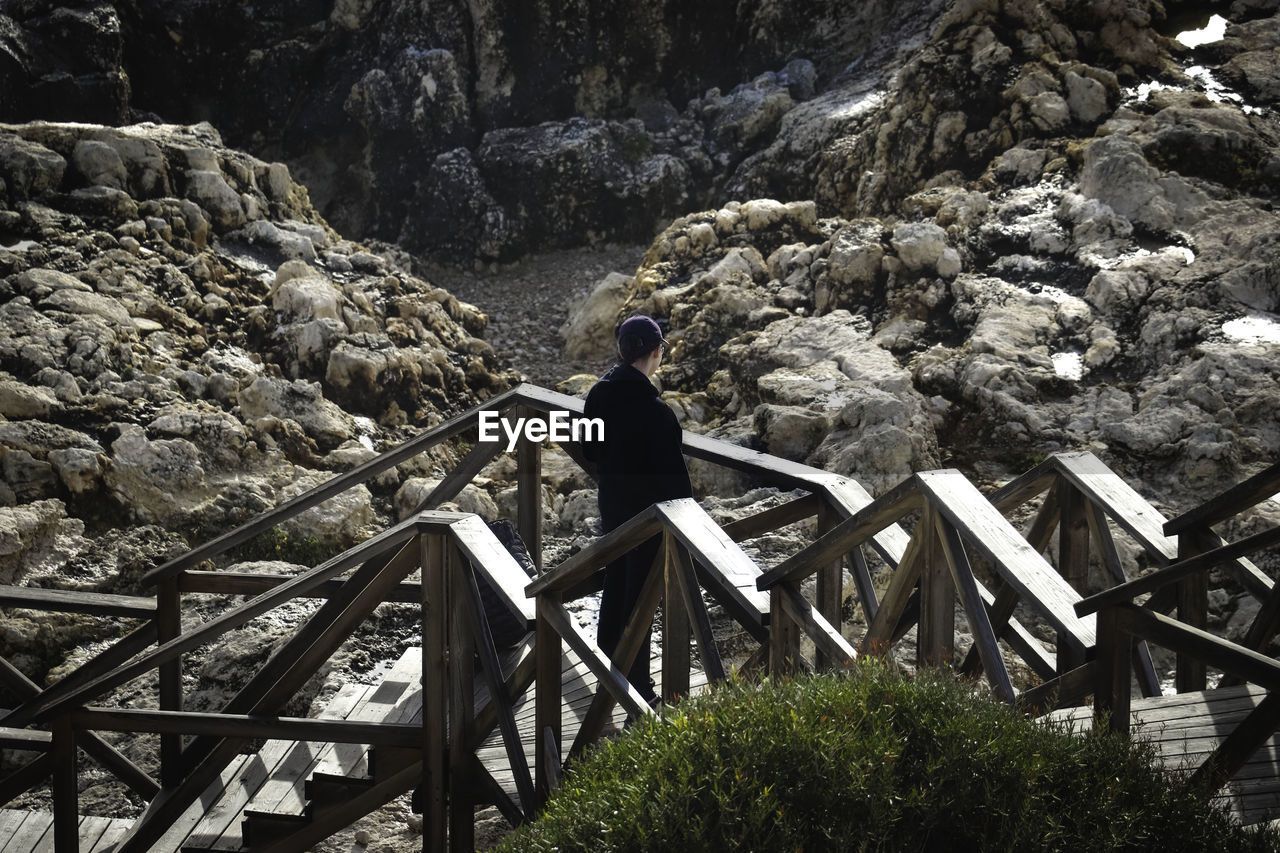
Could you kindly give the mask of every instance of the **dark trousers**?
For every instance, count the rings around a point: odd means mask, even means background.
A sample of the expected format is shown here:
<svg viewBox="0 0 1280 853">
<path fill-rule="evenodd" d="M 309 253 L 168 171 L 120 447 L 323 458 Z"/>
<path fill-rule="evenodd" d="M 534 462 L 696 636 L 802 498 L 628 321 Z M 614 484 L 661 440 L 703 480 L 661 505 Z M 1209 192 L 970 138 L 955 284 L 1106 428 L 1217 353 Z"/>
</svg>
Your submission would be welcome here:
<svg viewBox="0 0 1280 853">
<path fill-rule="evenodd" d="M 597 644 L 608 655 L 612 657 L 635 607 L 661 544 L 661 536 L 654 536 L 607 566 L 599 614 Z M 656 695 L 650 672 L 651 629 L 647 629 L 641 646 L 626 677 L 647 700 Z"/>
</svg>

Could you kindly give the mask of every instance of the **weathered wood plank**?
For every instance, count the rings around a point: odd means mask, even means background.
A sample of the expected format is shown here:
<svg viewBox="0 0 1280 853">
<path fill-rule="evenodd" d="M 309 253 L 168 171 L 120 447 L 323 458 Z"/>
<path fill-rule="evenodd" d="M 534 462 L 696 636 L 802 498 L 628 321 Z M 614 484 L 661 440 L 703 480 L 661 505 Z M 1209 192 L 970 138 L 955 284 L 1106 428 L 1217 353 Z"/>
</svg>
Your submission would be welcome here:
<svg viewBox="0 0 1280 853">
<path fill-rule="evenodd" d="M 1041 679 L 1050 679 L 1057 676 L 1056 662 L 1043 645 L 1020 621 L 1010 616 L 1003 629 L 996 628 L 998 634 L 1036 673 Z M 982 583 L 977 582 L 978 591 L 989 610 L 995 606 L 997 597 L 988 590 Z M 993 628 L 996 621 L 993 616 Z"/>
<path fill-rule="evenodd" d="M 1082 651 L 1095 645 L 1095 625 L 1092 619 L 1078 616 L 1071 608 L 1081 597 L 1009 523 L 960 472 L 949 469 L 917 473 L 917 478 L 941 516 L 953 525 L 982 555 L 1003 579 L 1017 588 L 1025 604 L 1034 609 Z"/>
<path fill-rule="evenodd" d="M 823 482 L 822 491 L 832 509 L 843 518 L 847 518 L 872 502 L 872 497 L 861 484 L 854 480 L 844 477 L 833 476 Z M 870 545 L 890 567 L 896 567 L 904 554 L 910 536 L 897 525 L 890 525 L 879 532 L 872 538 Z"/>
<path fill-rule="evenodd" d="M 256 754 L 268 772 L 262 782 L 250 791 L 246 785 L 247 796 L 240 809 L 240 816 L 252 811 L 266 813 L 279 812 L 289 814 L 292 808 L 281 804 L 287 799 L 296 804 L 305 802 L 303 786 L 317 762 L 320 752 L 327 746 L 327 742 L 273 740 L 265 743 Z M 348 683 L 328 702 L 320 715 L 321 719 L 346 720 L 358 705 L 377 690 L 374 686 Z M 237 849 L 243 844 L 243 826 L 240 820 L 228 821 L 211 845 Z M 406 655 L 419 653 L 417 649 L 411 649 Z"/>
<path fill-rule="evenodd" d="M 922 555 L 922 544 L 920 535 L 911 539 L 881 599 L 878 609 L 858 647 L 859 653 L 880 655 L 886 653 L 894 640 L 899 623 L 910 602 L 921 573 Z"/>
<path fill-rule="evenodd" d="M 178 579 L 179 592 L 255 596 L 274 589 L 294 576 L 259 573 L 219 571 L 191 571 L 183 572 Z M 416 603 L 421 599 L 420 584 L 413 582 L 403 582 L 387 595 L 386 600 L 401 603 Z M 338 579 L 324 582 L 296 597 L 300 598 L 328 598 L 340 591 L 345 581 Z"/>
<path fill-rule="evenodd" d="M 1216 790 L 1235 774 L 1262 743 L 1272 738 L 1280 721 L 1280 692 L 1268 694 L 1252 712 L 1223 739 L 1188 781 L 1190 785 L 1207 790 Z"/>
<path fill-rule="evenodd" d="M 533 781 L 529 763 L 520 745 L 520 736 L 515 721 L 511 702 L 505 690 L 503 664 L 498 655 L 480 596 L 475 571 L 462 572 L 466 582 L 466 589 L 461 591 L 467 598 L 470 621 L 474 626 L 475 644 L 481 660 L 481 683 L 487 687 L 488 696 L 498 716 L 499 727 L 507 752 L 508 762 L 515 779 L 521 810 L 531 810 L 534 802 Z M 471 751 L 470 743 L 479 733 L 479 727 L 473 723 L 477 701 L 474 695 L 463 698 L 471 700 L 461 711 L 471 729 L 464 732 L 467 737 L 466 742 L 454 741 L 458 751 Z"/>
<path fill-rule="evenodd" d="M 545 572 L 525 587 L 525 595 L 533 599 L 548 590 L 564 591 L 576 585 L 660 531 L 661 522 L 654 506 L 647 508 L 567 559 L 558 566 Z"/>
<path fill-rule="evenodd" d="M 358 722 L 296 717 L 280 717 L 269 715 L 163 711 L 151 709 L 119 709 L 91 707 L 71 712 L 70 716 L 78 727 L 106 731 L 207 735 L 217 737 L 326 740 L 341 743 L 362 743 L 406 747 L 416 745 L 409 733 L 394 725 L 392 720 L 378 720 L 379 725 Z"/>
<path fill-rule="evenodd" d="M 206 812 L 222 795 L 224 791 L 239 774 L 248 756 L 237 756 L 224 767 L 195 800 L 181 812 L 177 818 L 168 824 L 162 834 L 146 848 L 147 853 L 176 853 Z M 119 841 L 122 846 L 134 835 L 145 817 L 145 812 Z M 163 791 L 151 804 L 147 813 L 152 812 L 163 805 L 166 795 Z"/>
<path fill-rule="evenodd" d="M 1177 558 L 1177 541 L 1164 532 L 1165 519 L 1161 513 L 1136 491 L 1090 452 L 1058 453 L 1054 457 L 1062 477 L 1068 480 L 1092 502 L 1102 507 L 1108 516 L 1140 544 L 1157 565 L 1167 564 Z"/>
<path fill-rule="evenodd" d="M 803 579 L 823 566 L 840 559 L 848 552 L 868 541 L 885 528 L 893 524 L 908 513 L 920 509 L 920 499 L 915 478 L 911 476 L 879 498 L 869 503 L 838 523 L 812 543 L 760 576 L 758 583 L 759 589 L 768 590 L 772 585 L 785 580 L 793 582 Z"/>
<path fill-rule="evenodd" d="M 774 594 L 780 596 L 780 603 L 790 619 L 805 629 L 819 651 L 826 656 L 832 666 L 852 666 L 858 654 L 833 625 L 827 621 L 821 612 L 812 604 L 790 583 L 783 583 L 776 586 Z"/>
<path fill-rule="evenodd" d="M 541 466 L 541 445 L 522 435 L 518 442 L 516 453 L 517 459 L 517 527 L 521 538 L 525 544 L 535 566 L 540 572 L 543 567 L 542 529 L 543 519 L 543 498 Z M 537 419 L 537 413 L 527 407 L 520 407 L 517 411 L 520 418 Z"/>
<path fill-rule="evenodd" d="M 130 618 L 150 618 L 155 615 L 156 603 L 153 598 L 78 591 L 25 587 L 0 585 L 0 606 L 46 611 L 76 613 L 100 616 L 114 616 Z"/>
<path fill-rule="evenodd" d="M 1068 671 L 1020 694 L 1017 699 L 1018 707 L 1030 713 L 1042 713 L 1062 705 L 1073 705 L 1093 691 L 1096 681 L 1095 662 L 1088 662 L 1082 666 Z M 1071 709 L 1080 711 L 1091 725 L 1092 719 L 1090 709 Z M 1078 718 L 1068 715 L 1061 717 L 1059 721 L 1065 724 Z M 1054 715 L 1050 714 L 1045 718 L 1052 719 Z"/>
<path fill-rule="evenodd" d="M 535 603 L 525 595 L 525 587 L 530 583 L 530 578 L 497 538 L 479 517 L 471 515 L 461 517 L 449 526 L 458 548 L 471 563 L 475 570 L 487 578 L 490 585 L 513 615 L 521 619 L 531 628 L 536 614 Z"/>
<path fill-rule="evenodd" d="M 754 514 L 728 523 L 723 526 L 724 533 L 735 542 L 742 542 L 795 523 L 811 518 L 818 513 L 822 504 L 818 495 L 809 493 Z"/>
<path fill-rule="evenodd" d="M 35 751 L 45 751 L 51 746 L 51 738 L 50 733 L 46 731 L 6 727 L 0 726 L 0 748 Z"/>
<path fill-rule="evenodd" d="M 1178 516 L 1163 525 L 1164 533 L 1171 536 L 1196 527 L 1208 527 L 1233 516 L 1270 498 L 1280 492 L 1280 462 L 1277 462 L 1197 507 Z"/>
<path fill-rule="evenodd" d="M 575 651 L 602 685 L 603 689 L 608 689 L 627 712 L 636 717 L 652 714 L 652 710 L 634 686 L 627 681 L 626 675 L 611 663 L 609 659 L 592 640 L 585 636 L 571 616 L 557 602 L 551 602 L 545 616 L 559 636 Z"/>
<path fill-rule="evenodd" d="M 1015 695 L 985 603 L 978 589 L 976 580 L 959 536 L 955 529 L 935 515 L 934 519 L 941 552 L 950 571 L 952 583 L 963 604 L 975 645 L 978 649 L 988 681 L 998 698 L 1008 703 L 1013 703 Z"/>
<path fill-rule="evenodd" d="M 1280 543 L 1280 527 L 1276 527 L 1178 562 L 1144 576 L 1088 597 L 1076 604 L 1076 612 L 1082 615 L 1097 612 L 1100 608 L 1132 600 L 1140 595 L 1152 592 L 1196 572 L 1207 570 L 1215 566 Z"/>
<path fill-rule="evenodd" d="M 688 624 L 699 651 L 704 671 L 712 682 L 724 682 L 726 675 L 715 641 L 708 613 L 697 580 L 694 564 L 687 551 L 669 539 L 668 570 L 674 569 L 677 575 L 675 579 L 679 595 L 678 601 L 672 601 L 669 591 L 671 587 L 669 580 L 667 598 L 669 608 L 683 607 L 688 615 Z M 686 668 L 682 678 L 682 694 L 687 695 L 690 688 L 689 672 Z"/>
<path fill-rule="evenodd" d="M 657 504 L 656 508 L 667 529 L 692 555 L 698 567 L 698 577 L 705 589 L 741 624 L 762 641 L 765 635 L 763 627 L 770 606 L 768 596 L 756 588 L 761 569 L 715 523 L 693 499 L 681 499 Z"/>
<path fill-rule="evenodd" d="M 1006 513 L 1029 501 L 1049 489 L 1058 475 L 1055 458 L 1052 456 L 992 492 L 989 497 L 990 502 L 1002 513 Z"/>
<path fill-rule="evenodd" d="M 1172 649 L 1185 651 L 1208 662 L 1216 667 L 1273 690 L 1280 689 L 1280 663 L 1264 655 L 1162 615 L 1150 612 L 1131 604 L 1120 604 L 1107 610 L 1118 615 L 1122 629 Z"/>
<path fill-rule="evenodd" d="M 9 846 L 6 841 L 12 838 L 24 821 L 35 812 L 20 811 L 12 808 L 0 808 L 0 853 L 4 853 L 4 849 Z"/>
<path fill-rule="evenodd" d="M 53 815 L 47 812 L 34 812 L 27 812 L 25 818 L 13 831 L 4 847 L 3 853 L 32 853 L 37 850 L 41 840 L 48 836 L 49 842 L 41 853 L 46 853 L 53 850 L 52 828 L 53 824 Z"/>
<path fill-rule="evenodd" d="M 1122 567 L 1118 551 L 1115 545 L 1106 516 L 1099 505 L 1090 502 L 1086 507 L 1086 514 L 1092 539 L 1097 543 L 1097 551 L 1107 572 L 1115 583 L 1124 583 L 1128 579 Z M 1159 695 L 1162 691 L 1151 657 L 1149 647 L 1145 641 L 1139 641 L 1134 648 L 1134 664 L 1136 676 L 1144 696 Z"/>
<path fill-rule="evenodd" d="M 117 842 L 124 836 L 132 821 L 112 819 L 93 847 L 86 853 L 109 853 Z"/>
<path fill-rule="evenodd" d="M 655 558 L 655 564 L 651 569 L 641 590 L 631 616 L 613 653 L 613 658 L 620 669 L 629 670 L 644 640 L 645 635 L 653 620 L 658 604 L 665 592 L 665 574 L 658 569 L 657 562 L 665 559 L 665 552 L 660 552 Z M 570 758 L 575 758 L 596 738 L 614 706 L 614 700 L 608 691 L 600 690 L 595 693 L 578 733 L 575 737 L 570 750 Z"/>
<path fill-rule="evenodd" d="M 352 549 L 211 620 L 104 674 L 66 690 L 56 685 L 18 712 L 25 712 L 24 721 L 42 718 L 66 706 L 82 704 L 150 670 L 206 643 L 295 597 L 303 591 L 332 578 L 366 561 L 395 550 L 418 534 L 418 526 L 424 520 L 420 517 L 395 526 Z M 456 514 L 440 514 L 439 521 L 446 525 L 456 519 Z"/>
<path fill-rule="evenodd" d="M 955 614 L 956 591 L 938 540 L 937 528 L 938 514 L 933 504 L 926 504 L 920 521 L 918 535 L 922 537 L 922 564 L 920 582 L 920 619 L 917 632 L 917 660 L 926 665 L 952 667 L 954 662 Z"/>
</svg>

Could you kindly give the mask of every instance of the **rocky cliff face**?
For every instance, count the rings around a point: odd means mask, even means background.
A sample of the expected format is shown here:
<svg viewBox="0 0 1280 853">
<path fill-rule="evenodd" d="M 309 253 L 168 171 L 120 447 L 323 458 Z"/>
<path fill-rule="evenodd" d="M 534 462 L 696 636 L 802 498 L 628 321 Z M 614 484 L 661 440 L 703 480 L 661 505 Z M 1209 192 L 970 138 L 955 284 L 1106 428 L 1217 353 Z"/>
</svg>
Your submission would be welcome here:
<svg viewBox="0 0 1280 853">
<path fill-rule="evenodd" d="M 396 260 L 344 240 L 324 224 L 286 168 L 225 147 L 213 128 L 141 125 L 117 129 L 81 124 L 0 125 L 0 474 L 0 580 L 11 581 L 19 564 L 64 535 L 78 537 L 84 522 L 151 524 L 186 533 L 222 529 L 374 454 L 375 447 L 482 400 L 511 381 L 481 334 L 486 316 L 408 273 Z M 340 545 L 359 539 L 379 508 L 378 497 L 365 492 L 318 512 L 305 536 Z M 381 483 L 387 509 L 399 479 Z"/>
<path fill-rule="evenodd" d="M 1274 84 L 1259 62 L 1276 54 L 1274 6 L 1243 12 L 1224 38 L 1193 52 L 1157 32 L 1159 8 L 1140 4 L 1032 4 L 988 2 L 955 3 L 884 93 L 851 80 L 786 113 L 775 141 L 759 157 L 741 163 L 729 185 L 744 192 L 739 201 L 679 219 L 657 239 L 630 283 L 605 282 L 588 313 L 613 318 L 635 309 L 669 320 L 675 356 L 660 375 L 690 419 L 719 434 L 858 477 L 874 489 L 890 485 L 914 469 L 953 459 L 985 473 L 1016 470 L 1057 449 L 1090 448 L 1174 506 L 1204 497 L 1276 458 L 1278 353 L 1274 199 L 1280 172 Z M 585 315 L 566 328 L 579 347 L 601 332 Z M 748 198 L 766 188 L 790 189 L 781 199 L 814 197 L 815 204 Z"/>
<path fill-rule="evenodd" d="M 117 124 L 145 118 L 181 123 L 212 121 L 232 144 L 287 163 L 308 186 L 318 210 L 345 235 L 396 240 L 416 251 L 454 262 L 505 260 L 587 240 L 648 240 L 671 218 L 710 201 L 735 165 L 771 142 L 783 113 L 814 95 L 816 81 L 837 78 L 851 65 L 879 78 L 888 29 L 901 41 L 938 11 L 940 0 L 860 3 L 757 0 L 750 2 L 595 4 L 559 0 L 394 2 L 227 3 L 222 0 L 82 0 L 69 4 L 24 0 L 0 11 L 0 120 L 75 119 Z"/>
</svg>

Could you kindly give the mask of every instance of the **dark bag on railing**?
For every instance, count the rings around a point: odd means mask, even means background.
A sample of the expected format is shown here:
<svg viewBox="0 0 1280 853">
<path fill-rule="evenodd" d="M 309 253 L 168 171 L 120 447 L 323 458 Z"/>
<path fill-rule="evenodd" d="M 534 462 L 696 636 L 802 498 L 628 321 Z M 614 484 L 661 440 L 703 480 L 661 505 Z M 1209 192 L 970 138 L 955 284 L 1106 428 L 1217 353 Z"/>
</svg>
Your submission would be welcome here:
<svg viewBox="0 0 1280 853">
<path fill-rule="evenodd" d="M 481 600 L 496 647 L 500 649 L 516 645 L 527 632 L 526 625 L 511 612 L 483 574 L 477 573 L 477 579 Z M 503 519 L 487 524 L 490 530 L 531 579 L 536 578 L 536 568 L 525 545 L 511 521 Z"/>
</svg>

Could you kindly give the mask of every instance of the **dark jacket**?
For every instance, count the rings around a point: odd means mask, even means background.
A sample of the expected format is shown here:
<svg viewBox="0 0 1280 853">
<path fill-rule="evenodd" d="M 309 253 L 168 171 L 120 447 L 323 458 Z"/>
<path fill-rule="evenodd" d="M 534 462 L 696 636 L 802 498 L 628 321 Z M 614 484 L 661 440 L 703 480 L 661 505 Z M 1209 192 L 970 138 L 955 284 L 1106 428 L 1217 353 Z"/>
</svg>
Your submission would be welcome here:
<svg viewBox="0 0 1280 853">
<path fill-rule="evenodd" d="M 585 417 L 603 419 L 604 441 L 585 443 L 584 452 L 598 467 L 598 499 L 604 530 L 611 530 L 655 502 L 692 496 L 692 490 L 681 447 L 682 431 L 674 413 L 659 397 L 659 392 L 642 372 L 629 365 L 617 365 L 604 375 L 588 394 L 584 409 Z"/>
</svg>

